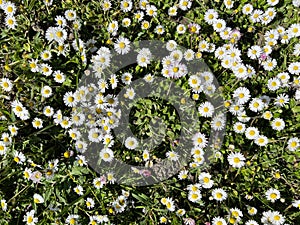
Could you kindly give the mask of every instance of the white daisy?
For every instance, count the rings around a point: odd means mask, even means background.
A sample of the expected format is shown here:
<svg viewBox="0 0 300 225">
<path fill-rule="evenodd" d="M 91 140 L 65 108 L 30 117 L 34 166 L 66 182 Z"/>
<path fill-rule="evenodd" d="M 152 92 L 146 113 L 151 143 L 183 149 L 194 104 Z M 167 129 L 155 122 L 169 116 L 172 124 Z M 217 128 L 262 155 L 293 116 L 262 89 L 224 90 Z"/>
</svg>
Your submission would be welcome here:
<svg viewBox="0 0 300 225">
<path fill-rule="evenodd" d="M 245 165 L 245 162 L 244 161 L 246 160 L 243 154 L 242 154 L 238 152 L 236 153 L 230 153 L 227 158 L 230 165 L 235 168 L 240 168 Z"/>
<path fill-rule="evenodd" d="M 120 37 L 120 39 L 119 37 L 114 45 L 114 47 L 115 51 L 122 55 L 127 54 L 130 50 L 130 43 L 129 39 L 122 37 Z"/>
<path fill-rule="evenodd" d="M 223 201 L 227 199 L 227 194 L 225 190 L 221 188 L 217 188 L 212 191 L 212 195 L 213 199 L 217 200 L 218 201 Z"/>
<path fill-rule="evenodd" d="M 129 149 L 133 149 L 137 148 L 138 144 L 138 142 L 136 138 L 132 137 L 128 137 L 127 139 L 126 137 L 125 143 L 125 147 Z"/>
<path fill-rule="evenodd" d="M 0 85 L 3 90 L 7 92 L 10 92 L 12 90 L 13 86 L 12 82 L 7 78 L 2 78 L 0 81 Z"/>
<path fill-rule="evenodd" d="M 285 128 L 285 124 L 284 120 L 280 118 L 278 118 L 274 119 L 271 123 L 272 129 L 277 130 L 275 131 L 280 131 L 284 129 Z"/>
<path fill-rule="evenodd" d="M 280 193 L 277 189 L 271 188 L 267 190 L 265 194 L 267 199 L 268 200 L 272 202 L 273 204 L 276 200 L 280 199 Z"/>
<path fill-rule="evenodd" d="M 75 20 L 77 16 L 76 11 L 72 10 L 66 10 L 64 14 L 66 19 L 70 21 L 71 21 Z"/>
<path fill-rule="evenodd" d="M 248 127 L 245 131 L 245 135 L 247 139 L 253 140 L 257 139 L 258 135 L 259 137 L 259 132 L 257 128 L 253 127 Z"/>
<path fill-rule="evenodd" d="M 292 137 L 294 138 L 290 138 L 287 143 L 287 149 L 290 151 L 296 151 L 300 146 L 300 140 L 296 137 Z"/>
<path fill-rule="evenodd" d="M 41 95 L 45 98 L 49 98 L 52 94 L 52 88 L 49 86 L 44 86 L 41 90 Z"/>
</svg>

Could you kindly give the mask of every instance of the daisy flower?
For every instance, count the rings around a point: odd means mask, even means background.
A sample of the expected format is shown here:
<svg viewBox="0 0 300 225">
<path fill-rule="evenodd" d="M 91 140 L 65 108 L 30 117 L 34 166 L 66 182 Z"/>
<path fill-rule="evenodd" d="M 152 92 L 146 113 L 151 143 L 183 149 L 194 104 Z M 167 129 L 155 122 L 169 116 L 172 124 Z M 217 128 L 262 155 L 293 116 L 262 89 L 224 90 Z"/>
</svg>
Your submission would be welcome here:
<svg viewBox="0 0 300 225">
<path fill-rule="evenodd" d="M 39 129 L 43 127 L 43 123 L 42 119 L 38 118 L 34 118 L 34 120 L 32 122 L 33 127 L 37 129 Z"/>
<path fill-rule="evenodd" d="M 189 201 L 194 202 L 198 202 L 202 197 L 200 190 L 196 190 L 198 191 L 189 191 L 188 198 Z"/>
<path fill-rule="evenodd" d="M 132 8 L 132 4 L 133 6 L 132 1 L 128 0 L 122 0 L 120 3 L 120 7 L 123 12 L 129 12 Z"/>
<path fill-rule="evenodd" d="M 42 74 L 46 76 L 50 76 L 52 73 L 52 69 L 50 65 L 44 63 L 39 65 L 39 70 Z"/>
<path fill-rule="evenodd" d="M 296 151 L 300 146 L 300 140 L 296 137 L 292 137 L 294 138 L 290 138 L 287 143 L 287 149 L 290 151 Z"/>
<path fill-rule="evenodd" d="M 263 135 L 259 135 L 255 140 L 254 142 L 259 146 L 266 146 L 268 143 L 268 138 L 267 137 Z"/>
<path fill-rule="evenodd" d="M 87 198 L 85 201 L 87 208 L 90 209 L 94 208 L 95 204 L 94 200 L 91 198 Z"/>
<path fill-rule="evenodd" d="M 198 110 L 201 115 L 201 116 L 206 117 L 212 117 L 212 116 L 214 112 L 214 106 L 209 102 L 205 102 L 203 103 L 199 106 Z"/>
<path fill-rule="evenodd" d="M 233 94 L 233 97 L 236 98 L 237 102 L 241 105 L 247 103 L 245 102 L 249 101 L 250 97 L 251 97 L 250 92 L 247 88 L 243 87 L 240 87 L 236 89 Z"/>
<path fill-rule="evenodd" d="M 257 128 L 253 127 L 248 127 L 245 131 L 245 135 L 247 139 L 253 140 L 257 139 L 258 135 L 259 137 L 259 132 Z"/>
<path fill-rule="evenodd" d="M 78 185 L 73 189 L 75 193 L 79 195 L 83 195 L 83 190 L 82 186 Z"/>
<path fill-rule="evenodd" d="M 59 70 L 57 72 L 56 70 L 53 74 L 54 80 L 58 83 L 63 83 L 64 82 L 66 78 L 64 74 Z"/>
<path fill-rule="evenodd" d="M 253 6 L 250 4 L 245 4 L 242 9 L 242 13 L 246 15 L 250 15 L 251 14 L 253 10 Z"/>
<path fill-rule="evenodd" d="M 183 24 L 179 24 L 178 26 L 177 24 L 176 30 L 178 34 L 184 34 L 186 31 L 186 26 Z"/>
<path fill-rule="evenodd" d="M 14 16 L 9 15 L 5 17 L 5 25 L 10 29 L 15 29 L 17 25 L 18 25 Z"/>
<path fill-rule="evenodd" d="M 112 150 L 108 148 L 105 148 L 100 151 L 100 155 L 101 159 L 102 159 L 106 162 L 111 162 L 114 158 L 114 154 Z"/>
<path fill-rule="evenodd" d="M 66 19 L 62 16 L 57 15 L 55 18 L 55 19 L 57 26 L 64 27 L 67 25 Z"/>
<path fill-rule="evenodd" d="M 99 189 L 103 187 L 104 184 L 105 186 L 106 182 L 106 177 L 104 176 L 99 177 L 101 178 L 96 178 L 93 180 L 93 184 L 96 189 Z"/>
<path fill-rule="evenodd" d="M 41 93 L 42 97 L 47 98 L 49 98 L 52 94 L 52 88 L 49 86 L 45 86 L 41 89 Z"/>
<path fill-rule="evenodd" d="M 204 18 L 205 22 L 206 22 L 210 25 L 212 25 L 217 18 L 218 20 L 218 13 L 213 9 L 208 9 L 205 13 Z"/>
<path fill-rule="evenodd" d="M 274 102 L 274 105 L 281 107 L 285 106 L 289 101 L 289 96 L 286 94 L 279 94 L 276 98 Z"/>
<path fill-rule="evenodd" d="M 175 205 L 173 200 L 171 199 L 173 198 L 168 198 L 170 197 L 166 198 L 166 200 L 164 205 L 166 206 L 169 211 L 175 211 Z"/>
<path fill-rule="evenodd" d="M 192 139 L 193 141 L 194 146 L 196 146 L 200 148 L 205 148 L 207 144 L 207 140 L 204 134 L 200 133 L 198 133 L 194 135 Z"/>
<path fill-rule="evenodd" d="M 38 204 L 43 203 L 44 203 L 44 199 L 41 195 L 37 194 L 35 194 L 33 195 L 34 203 Z"/>
<path fill-rule="evenodd" d="M 226 221 L 221 217 L 214 217 L 212 221 L 212 225 L 227 225 Z"/>
<path fill-rule="evenodd" d="M 277 130 L 275 131 L 280 131 L 284 129 L 285 128 L 285 124 L 284 120 L 280 118 L 278 118 L 274 119 L 271 123 L 272 129 Z"/>
<path fill-rule="evenodd" d="M 118 30 L 119 26 L 117 21 L 113 20 L 108 24 L 107 31 L 113 35 L 114 36 L 115 36 Z"/>
<path fill-rule="evenodd" d="M 0 85 L 3 90 L 7 92 L 10 92 L 12 90 L 13 86 L 12 82 L 7 78 L 2 78 L 0 81 Z"/>
<path fill-rule="evenodd" d="M 122 21 L 122 26 L 125 27 L 129 27 L 131 25 L 131 21 L 130 18 L 124 18 Z"/>
<path fill-rule="evenodd" d="M 276 200 L 280 199 L 280 193 L 277 189 L 271 188 L 267 190 L 265 194 L 267 199 L 268 200 L 272 202 L 273 204 Z"/>
<path fill-rule="evenodd" d="M 213 199 L 214 199 L 221 202 L 222 201 L 226 200 L 227 198 L 227 194 L 224 189 L 220 188 L 217 188 L 212 191 L 212 195 Z"/>
<path fill-rule="evenodd" d="M 188 8 L 189 10 L 192 4 L 192 1 L 190 0 L 180 0 L 179 4 L 179 8 L 184 11 L 188 10 Z"/>
<path fill-rule="evenodd" d="M 5 211 L 7 210 L 7 203 L 5 199 L 3 199 L 0 201 L 1 207 L 1 208 L 4 212 Z"/>
<path fill-rule="evenodd" d="M 240 168 L 245 165 L 245 162 L 244 161 L 246 160 L 243 154 L 242 154 L 238 152 L 236 153 L 230 153 L 227 158 L 230 165 L 235 168 Z"/>
<path fill-rule="evenodd" d="M 0 141 L 0 155 L 5 155 L 7 150 L 7 148 L 6 144 L 2 141 Z"/>
<path fill-rule="evenodd" d="M 77 15 L 75 11 L 73 10 L 66 10 L 64 14 L 66 19 L 69 21 L 72 21 L 76 19 Z"/>
<path fill-rule="evenodd" d="M 214 20 L 213 24 L 213 28 L 216 32 L 220 32 L 224 30 L 226 27 L 226 22 L 222 19 L 218 19 Z"/>
<path fill-rule="evenodd" d="M 293 62 L 295 63 L 291 63 L 288 67 L 288 71 L 292 74 L 294 74 L 299 75 L 300 73 L 300 62 Z"/>
<path fill-rule="evenodd" d="M 16 8 L 15 4 L 9 1 L 6 2 L 0 7 L 5 11 L 3 12 L 7 15 L 13 15 L 15 13 L 16 9 Z"/>
<path fill-rule="evenodd" d="M 73 93 L 71 92 L 66 92 L 64 95 L 63 100 L 65 105 L 69 107 L 73 107 L 76 106 L 77 102 L 77 101 Z"/>
<path fill-rule="evenodd" d="M 262 21 L 261 20 L 261 16 L 263 13 L 263 11 L 258 9 L 257 9 L 253 10 L 253 11 L 250 16 L 250 19 L 255 23 Z"/>
<path fill-rule="evenodd" d="M 26 159 L 25 155 L 21 152 L 16 151 L 14 154 L 14 161 L 18 164 L 23 164 L 24 163 Z"/>
<path fill-rule="evenodd" d="M 73 225 L 77 224 L 77 222 L 79 218 L 79 216 L 77 215 L 72 214 L 70 215 L 66 218 L 66 224 Z"/>
<path fill-rule="evenodd" d="M 26 213 L 26 215 L 24 215 L 23 222 L 26 222 L 27 225 L 34 225 L 38 222 L 38 218 L 34 216 L 35 212 L 35 210 L 31 210 L 31 211 Z"/>
<path fill-rule="evenodd" d="M 215 182 L 211 179 L 211 175 L 209 173 L 203 172 L 201 173 L 200 173 L 199 177 L 198 175 L 199 182 L 203 188 L 208 189 L 212 187 L 214 183 Z"/>
<path fill-rule="evenodd" d="M 199 24 L 194 23 L 190 23 L 188 26 L 189 30 L 190 33 L 195 34 L 199 34 L 201 27 Z"/>
<path fill-rule="evenodd" d="M 118 51 L 118 53 L 123 55 L 128 53 L 130 50 L 130 43 L 129 39 L 122 37 L 120 37 L 120 39 L 119 37 L 114 45 L 114 48 L 117 53 Z"/>
<path fill-rule="evenodd" d="M 125 147 L 129 149 L 133 149 L 137 148 L 138 144 L 138 142 L 136 138 L 132 137 L 128 137 L 127 139 L 126 137 L 125 143 Z"/>
<path fill-rule="evenodd" d="M 240 122 L 236 122 L 233 126 L 234 131 L 237 133 L 244 133 L 246 128 L 245 124 L 244 124 Z"/>
<path fill-rule="evenodd" d="M 231 9 L 233 7 L 234 1 L 232 0 L 225 0 L 223 1 L 225 6 L 227 9 Z"/>
<path fill-rule="evenodd" d="M 166 153 L 166 157 L 169 157 L 167 158 L 173 161 L 177 161 L 179 159 L 179 155 L 175 152 L 173 151 L 169 151 Z"/>
<path fill-rule="evenodd" d="M 65 29 L 61 27 L 56 27 L 54 30 L 54 40 L 59 43 L 64 43 L 64 42 L 67 38 L 67 33 Z"/>
<path fill-rule="evenodd" d="M 268 80 L 268 85 L 267 85 L 269 90 L 274 91 L 278 90 L 281 86 L 281 83 L 279 79 L 277 78 L 272 78 Z"/>
<path fill-rule="evenodd" d="M 188 170 L 183 170 L 179 172 L 178 177 L 179 180 L 183 180 L 188 178 Z"/>
<path fill-rule="evenodd" d="M 51 59 L 52 55 L 50 51 L 48 50 L 43 50 L 45 51 L 41 52 L 40 57 L 41 55 L 42 60 L 47 61 L 49 61 Z"/>
<path fill-rule="evenodd" d="M 257 98 L 253 98 L 249 104 L 249 107 L 251 111 L 256 112 L 262 111 L 264 109 L 265 105 L 261 99 Z"/>
<path fill-rule="evenodd" d="M 155 17 L 157 16 L 157 8 L 153 5 L 147 5 L 146 8 L 146 13 L 148 16 Z"/>
<path fill-rule="evenodd" d="M 294 200 L 292 204 L 293 206 L 294 207 L 300 209 L 300 200 Z"/>
<path fill-rule="evenodd" d="M 219 115 L 214 116 L 211 122 L 211 126 L 213 130 L 219 131 L 224 129 L 226 124 L 226 118 L 223 114 L 219 114 Z"/>
</svg>

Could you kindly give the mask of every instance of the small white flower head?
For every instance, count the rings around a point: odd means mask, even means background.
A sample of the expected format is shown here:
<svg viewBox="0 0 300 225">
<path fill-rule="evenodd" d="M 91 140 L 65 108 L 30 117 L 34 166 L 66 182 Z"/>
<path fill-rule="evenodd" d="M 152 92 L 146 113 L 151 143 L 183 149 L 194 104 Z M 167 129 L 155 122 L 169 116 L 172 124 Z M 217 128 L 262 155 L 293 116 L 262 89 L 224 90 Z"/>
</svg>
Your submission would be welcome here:
<svg viewBox="0 0 300 225">
<path fill-rule="evenodd" d="M 13 83 L 7 78 L 2 78 L 0 81 L 0 83 L 1 89 L 5 91 L 5 92 L 9 92 L 11 91 L 13 87 Z"/>
<path fill-rule="evenodd" d="M 265 106 L 264 102 L 261 99 L 257 98 L 253 98 L 249 104 L 249 106 L 250 110 L 254 112 L 258 112 L 263 110 Z"/>
<path fill-rule="evenodd" d="M 101 159 L 105 161 L 106 162 L 111 162 L 114 158 L 114 154 L 112 150 L 108 148 L 105 148 L 100 151 L 100 155 Z"/>
<path fill-rule="evenodd" d="M 83 195 L 83 190 L 82 186 L 79 185 L 77 186 L 73 189 L 75 193 L 79 195 Z"/>
<path fill-rule="evenodd" d="M 276 200 L 280 199 L 280 193 L 277 189 L 271 188 L 267 190 L 265 194 L 267 199 L 268 200 L 272 202 L 273 204 Z"/>
<path fill-rule="evenodd" d="M 274 119 L 271 123 L 272 129 L 277 130 L 275 131 L 280 131 L 284 129 L 285 128 L 285 124 L 284 120 L 280 118 L 278 118 Z"/>
<path fill-rule="evenodd" d="M 194 202 L 199 202 L 197 201 L 201 200 L 202 196 L 200 190 L 196 190 L 198 191 L 189 191 L 188 198 L 189 201 Z"/>
<path fill-rule="evenodd" d="M 217 216 L 219 217 L 214 217 L 212 221 L 212 225 L 227 225 L 227 224 L 224 218 Z"/>
<path fill-rule="evenodd" d="M 94 208 L 95 204 L 94 200 L 91 198 L 87 198 L 85 201 L 87 208 L 90 209 Z"/>
<path fill-rule="evenodd" d="M 26 159 L 25 155 L 21 152 L 16 151 L 14 154 L 14 161 L 18 164 L 23 164 L 24 163 Z"/>
<path fill-rule="evenodd" d="M 230 153 L 227 158 L 230 165 L 235 168 L 240 168 L 245 165 L 245 160 L 246 160 L 243 154 L 238 152 L 236 153 Z"/>
<path fill-rule="evenodd" d="M 1 207 L 1 208 L 4 212 L 5 211 L 7 210 L 7 203 L 5 199 L 3 199 L 0 201 Z"/>
<path fill-rule="evenodd" d="M 178 153 L 177 153 L 173 151 L 169 151 L 166 153 L 166 157 L 169 159 L 173 161 L 177 161 L 179 158 L 179 157 Z"/>
<path fill-rule="evenodd" d="M 291 74 L 295 75 L 299 75 L 300 73 L 300 62 L 295 62 L 293 63 L 292 63 L 288 66 L 288 70 Z"/>
<path fill-rule="evenodd" d="M 120 37 L 120 39 L 119 37 L 114 45 L 114 48 L 116 52 L 122 55 L 127 54 L 130 50 L 130 43 L 129 39 L 122 37 Z"/>
<path fill-rule="evenodd" d="M 257 144 L 257 145 L 262 147 L 267 145 L 268 143 L 268 138 L 267 137 L 263 135 L 259 135 L 255 140 L 255 144 Z"/>
<path fill-rule="evenodd" d="M 33 195 L 34 203 L 39 204 L 44 203 L 44 198 L 42 196 L 38 194 L 35 194 Z"/>
<path fill-rule="evenodd" d="M 77 16 L 76 11 L 72 10 L 66 10 L 65 12 L 65 16 L 68 21 L 74 21 L 75 20 Z"/>
<path fill-rule="evenodd" d="M 43 114 L 48 117 L 51 117 L 54 113 L 54 109 L 50 106 L 45 106 L 43 110 Z"/>
<path fill-rule="evenodd" d="M 211 175 L 209 173 L 203 172 L 201 173 L 200 173 L 199 177 L 198 175 L 199 182 L 203 188 L 208 189 L 212 187 L 214 183 L 215 182 L 211 179 Z"/>
<path fill-rule="evenodd" d="M 217 200 L 218 201 L 223 201 L 227 199 L 227 194 L 225 190 L 221 188 L 217 188 L 212 191 L 212 195 L 213 199 Z"/>
<path fill-rule="evenodd" d="M 201 116 L 206 117 L 212 117 L 214 112 L 214 106 L 209 102 L 205 102 L 203 103 L 199 106 L 198 110 L 201 115 Z"/>
<path fill-rule="evenodd" d="M 126 137 L 125 143 L 125 147 L 129 149 L 136 149 L 138 146 L 138 142 L 136 138 L 132 137 L 128 137 L 127 139 Z"/>
<path fill-rule="evenodd" d="M 46 85 L 47 86 L 44 86 L 41 90 L 41 94 L 44 98 L 48 98 L 51 97 L 52 93 L 52 88 L 51 87 Z"/>
<path fill-rule="evenodd" d="M 295 137 L 291 138 L 290 138 L 287 143 L 287 149 L 290 151 L 297 151 L 295 150 L 299 149 L 300 145 L 300 141 L 299 138 Z"/>
<path fill-rule="evenodd" d="M 39 129 L 43 127 L 43 123 L 42 119 L 38 118 L 34 118 L 34 120 L 32 122 L 33 127 L 37 129 Z"/>
<path fill-rule="evenodd" d="M 34 225 L 38 222 L 38 218 L 34 216 L 35 212 L 35 210 L 31 210 L 30 212 L 27 212 L 23 219 L 23 222 L 26 222 L 27 225 Z"/>
<path fill-rule="evenodd" d="M 240 122 L 236 122 L 233 126 L 234 131 L 237 133 L 244 133 L 246 128 L 245 124 Z"/>
<path fill-rule="evenodd" d="M 254 140 L 259 136 L 259 130 L 255 127 L 248 127 L 245 131 L 245 135 L 247 139 Z"/>
<path fill-rule="evenodd" d="M 192 139 L 193 141 L 194 146 L 196 146 L 200 148 L 205 148 L 207 144 L 207 139 L 204 134 L 200 133 L 198 133 L 194 135 Z"/>
</svg>

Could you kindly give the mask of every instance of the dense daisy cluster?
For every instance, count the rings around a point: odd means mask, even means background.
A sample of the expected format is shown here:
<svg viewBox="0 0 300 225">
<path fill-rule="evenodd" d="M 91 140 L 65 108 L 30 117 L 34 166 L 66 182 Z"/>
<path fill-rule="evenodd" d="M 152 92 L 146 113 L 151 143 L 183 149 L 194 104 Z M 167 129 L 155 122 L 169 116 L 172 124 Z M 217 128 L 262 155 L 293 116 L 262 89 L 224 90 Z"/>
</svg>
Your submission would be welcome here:
<svg viewBox="0 0 300 225">
<path fill-rule="evenodd" d="M 299 174 L 300 144 L 300 43 L 299 0 L 235 1 L 231 0 L 205 1 L 200 0 L 158 1 L 151 0 L 93 1 L 65 1 L 54 4 L 52 0 L 11 2 L 0 0 L 3 21 L 1 25 L 1 36 L 0 119 L 0 224 L 95 224 L 195 224 L 218 225 L 236 224 L 257 225 L 285 225 L 298 224 L 300 216 Z M 183 126 L 175 110 L 162 100 L 145 99 L 134 106 L 130 114 L 129 122 L 133 135 L 123 138 L 117 138 L 114 131 L 123 121 L 118 94 L 124 90 L 124 99 L 135 101 L 138 96 L 133 84 L 138 79 L 143 79 L 146 84 L 154 84 L 157 77 L 174 81 L 189 95 L 195 104 L 200 126 L 191 137 L 190 159 L 175 176 L 154 185 L 146 187 L 119 185 L 115 168 L 108 166 L 106 171 L 100 174 L 92 170 L 91 161 L 108 165 L 117 160 L 136 166 L 144 166 L 150 170 L 130 169 L 144 177 L 151 177 L 151 169 L 163 160 L 180 163 L 180 155 L 175 149 L 183 141 L 177 138 Z M 164 48 L 158 51 L 167 52 L 159 61 L 150 47 L 136 48 L 135 43 L 144 40 L 159 40 L 165 43 Z M 159 146 L 145 148 L 141 144 L 142 138 L 162 135 L 162 141 Z M 116 71 L 114 57 L 125 58 L 134 57 L 135 63 Z M 189 65 L 198 60 L 205 63 L 210 70 L 190 71 Z M 164 118 L 165 126 L 160 130 L 153 130 L 149 124 L 156 122 L 158 117 Z M 224 133 L 224 141 L 210 144 L 210 135 Z M 210 165 L 205 164 L 207 149 L 215 149 L 209 159 Z M 98 151 L 88 158 L 91 147 L 96 145 Z M 222 97 L 222 106 L 214 104 L 217 97 Z M 223 106 L 227 110 L 222 115 L 218 110 Z M 183 98 L 179 104 L 186 104 Z M 85 84 L 83 77 L 90 82 Z"/>
</svg>

